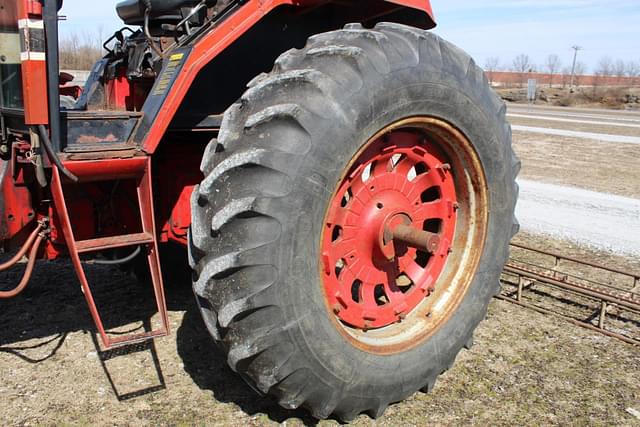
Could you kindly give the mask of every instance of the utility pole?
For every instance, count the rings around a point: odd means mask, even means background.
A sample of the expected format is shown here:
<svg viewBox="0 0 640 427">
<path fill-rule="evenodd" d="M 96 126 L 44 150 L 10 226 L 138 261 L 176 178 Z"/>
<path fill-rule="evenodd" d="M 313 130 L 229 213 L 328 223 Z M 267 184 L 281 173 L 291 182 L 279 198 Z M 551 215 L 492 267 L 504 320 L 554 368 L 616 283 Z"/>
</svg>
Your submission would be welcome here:
<svg viewBox="0 0 640 427">
<path fill-rule="evenodd" d="M 581 46 L 575 45 L 571 48 L 574 49 L 574 54 L 570 83 L 570 90 L 574 89 L 573 88 L 574 83 L 575 71 L 576 64 L 578 51 L 583 49 Z"/>
</svg>

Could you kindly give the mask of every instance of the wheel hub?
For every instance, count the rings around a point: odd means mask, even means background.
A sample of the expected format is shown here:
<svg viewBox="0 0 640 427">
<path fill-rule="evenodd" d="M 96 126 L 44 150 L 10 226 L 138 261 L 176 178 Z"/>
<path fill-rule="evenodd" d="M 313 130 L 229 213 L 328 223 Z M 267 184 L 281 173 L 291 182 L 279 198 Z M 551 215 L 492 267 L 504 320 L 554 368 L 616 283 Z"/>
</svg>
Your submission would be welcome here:
<svg viewBox="0 0 640 427">
<path fill-rule="evenodd" d="M 328 208 L 322 245 L 322 260 L 324 291 L 329 304 L 338 319 L 349 326 L 365 330 L 384 327 L 399 322 L 431 294 L 447 260 L 455 232 L 457 203 L 455 186 L 446 155 L 417 129 L 397 129 L 369 142 L 354 159 L 348 172 L 335 192 Z"/>
</svg>

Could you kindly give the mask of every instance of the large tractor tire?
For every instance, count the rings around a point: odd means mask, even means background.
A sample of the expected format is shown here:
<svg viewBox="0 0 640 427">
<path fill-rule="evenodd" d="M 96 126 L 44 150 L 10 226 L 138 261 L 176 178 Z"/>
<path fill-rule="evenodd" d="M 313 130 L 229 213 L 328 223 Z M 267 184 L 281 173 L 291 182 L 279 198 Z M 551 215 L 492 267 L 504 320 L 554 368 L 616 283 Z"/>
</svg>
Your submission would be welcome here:
<svg viewBox="0 0 640 427">
<path fill-rule="evenodd" d="M 450 367 L 461 349 L 470 345 L 474 329 L 486 315 L 489 300 L 500 291 L 499 276 L 508 256 L 508 243 L 518 228 L 514 215 L 519 164 L 511 148 L 511 130 L 505 119 L 505 106 L 488 85 L 481 69 L 464 52 L 433 34 L 407 26 L 385 23 L 368 30 L 359 25 L 311 37 L 304 49 L 288 51 L 278 59 L 272 72 L 255 78 L 242 98 L 226 112 L 218 140 L 211 141 L 201 165 L 206 178 L 194 192 L 190 253 L 194 276 L 194 290 L 207 328 L 227 356 L 229 365 L 257 391 L 274 396 L 284 408 L 306 407 L 317 419 L 333 416 L 349 421 L 362 412 L 378 418 L 390 403 L 401 401 L 420 389 L 431 390 L 438 376 Z"/>
</svg>

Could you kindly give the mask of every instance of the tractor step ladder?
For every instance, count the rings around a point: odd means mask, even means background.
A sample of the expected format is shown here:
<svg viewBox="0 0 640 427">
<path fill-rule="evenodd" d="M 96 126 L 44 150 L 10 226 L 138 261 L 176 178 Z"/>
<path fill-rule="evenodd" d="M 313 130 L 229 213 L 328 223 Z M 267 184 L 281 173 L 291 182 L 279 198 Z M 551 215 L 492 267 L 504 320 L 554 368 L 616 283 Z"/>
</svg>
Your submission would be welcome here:
<svg viewBox="0 0 640 427">
<path fill-rule="evenodd" d="M 140 233 L 77 241 L 74 235 L 64 196 L 62 179 L 58 168 L 53 165 L 53 177 L 51 185 L 52 196 L 66 243 L 92 317 L 102 340 L 105 350 L 141 342 L 169 334 L 169 325 L 160 264 L 153 206 L 151 159 L 145 156 L 126 159 L 115 159 L 66 162 L 66 167 L 83 182 L 109 181 L 120 179 L 135 179 L 141 218 L 142 232 Z M 159 329 L 144 333 L 127 335 L 115 338 L 110 337 L 105 330 L 102 320 L 96 305 L 79 254 L 132 246 L 142 246 L 147 248 L 147 255 L 151 278 L 161 325 Z M 96 176 L 98 170 L 100 175 Z"/>
</svg>

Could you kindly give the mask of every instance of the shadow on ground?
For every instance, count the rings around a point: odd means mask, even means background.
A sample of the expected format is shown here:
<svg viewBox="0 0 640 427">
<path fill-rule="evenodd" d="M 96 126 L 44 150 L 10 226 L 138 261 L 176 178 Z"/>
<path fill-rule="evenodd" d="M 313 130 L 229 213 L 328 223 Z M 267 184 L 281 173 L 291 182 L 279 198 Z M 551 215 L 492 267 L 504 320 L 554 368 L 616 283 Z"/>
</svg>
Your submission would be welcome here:
<svg viewBox="0 0 640 427">
<path fill-rule="evenodd" d="M 0 300 L 0 352 L 14 356 L 26 363 L 38 364 L 55 356 L 70 333 L 82 332 L 90 336 L 100 360 L 105 376 L 111 385 L 113 393 L 120 402 L 167 389 L 156 343 L 137 345 L 115 351 L 100 352 L 95 326 L 91 318 L 72 265 L 67 261 L 43 262 L 38 263 L 29 287 L 19 296 L 10 300 Z M 165 263 L 165 288 L 170 318 L 184 313 L 180 326 L 172 332 L 176 339 L 178 353 L 185 371 L 199 389 L 211 391 L 216 401 L 235 404 L 248 415 L 264 414 L 273 421 L 282 422 L 291 418 L 299 418 L 306 424 L 314 424 L 315 420 L 305 411 L 288 411 L 280 407 L 273 399 L 259 396 L 234 372 L 228 367 L 224 354 L 214 343 L 203 324 L 190 288 L 190 275 L 189 270 Z M 132 274 L 115 267 L 86 265 L 86 272 L 97 304 L 107 329 L 122 332 L 140 332 L 151 327 L 150 319 L 156 312 L 151 285 L 138 281 Z M 158 385 L 135 393 L 121 394 L 115 384 L 106 362 L 116 357 L 123 357 L 144 351 L 150 351 L 158 376 Z M 20 280 L 21 271 L 0 272 L 0 289 L 8 289 Z M 35 358 L 29 356 L 29 351 L 38 348 L 47 349 L 46 354 Z M 172 258 L 175 265 L 181 266 L 186 255 Z"/>
<path fill-rule="evenodd" d="M 291 418 L 301 419 L 305 425 L 315 425 L 317 421 L 304 410 L 290 411 L 283 409 L 271 397 L 261 396 L 247 385 L 242 378 L 228 367 L 225 356 L 210 337 L 198 312 L 195 303 L 186 312 L 181 325 L 177 332 L 177 342 L 179 355 L 183 361 L 185 370 L 199 387 L 204 390 L 211 390 L 216 400 L 220 402 L 237 404 L 246 413 L 251 416 L 258 414 L 266 414 L 270 420 L 281 423 Z"/>
</svg>

